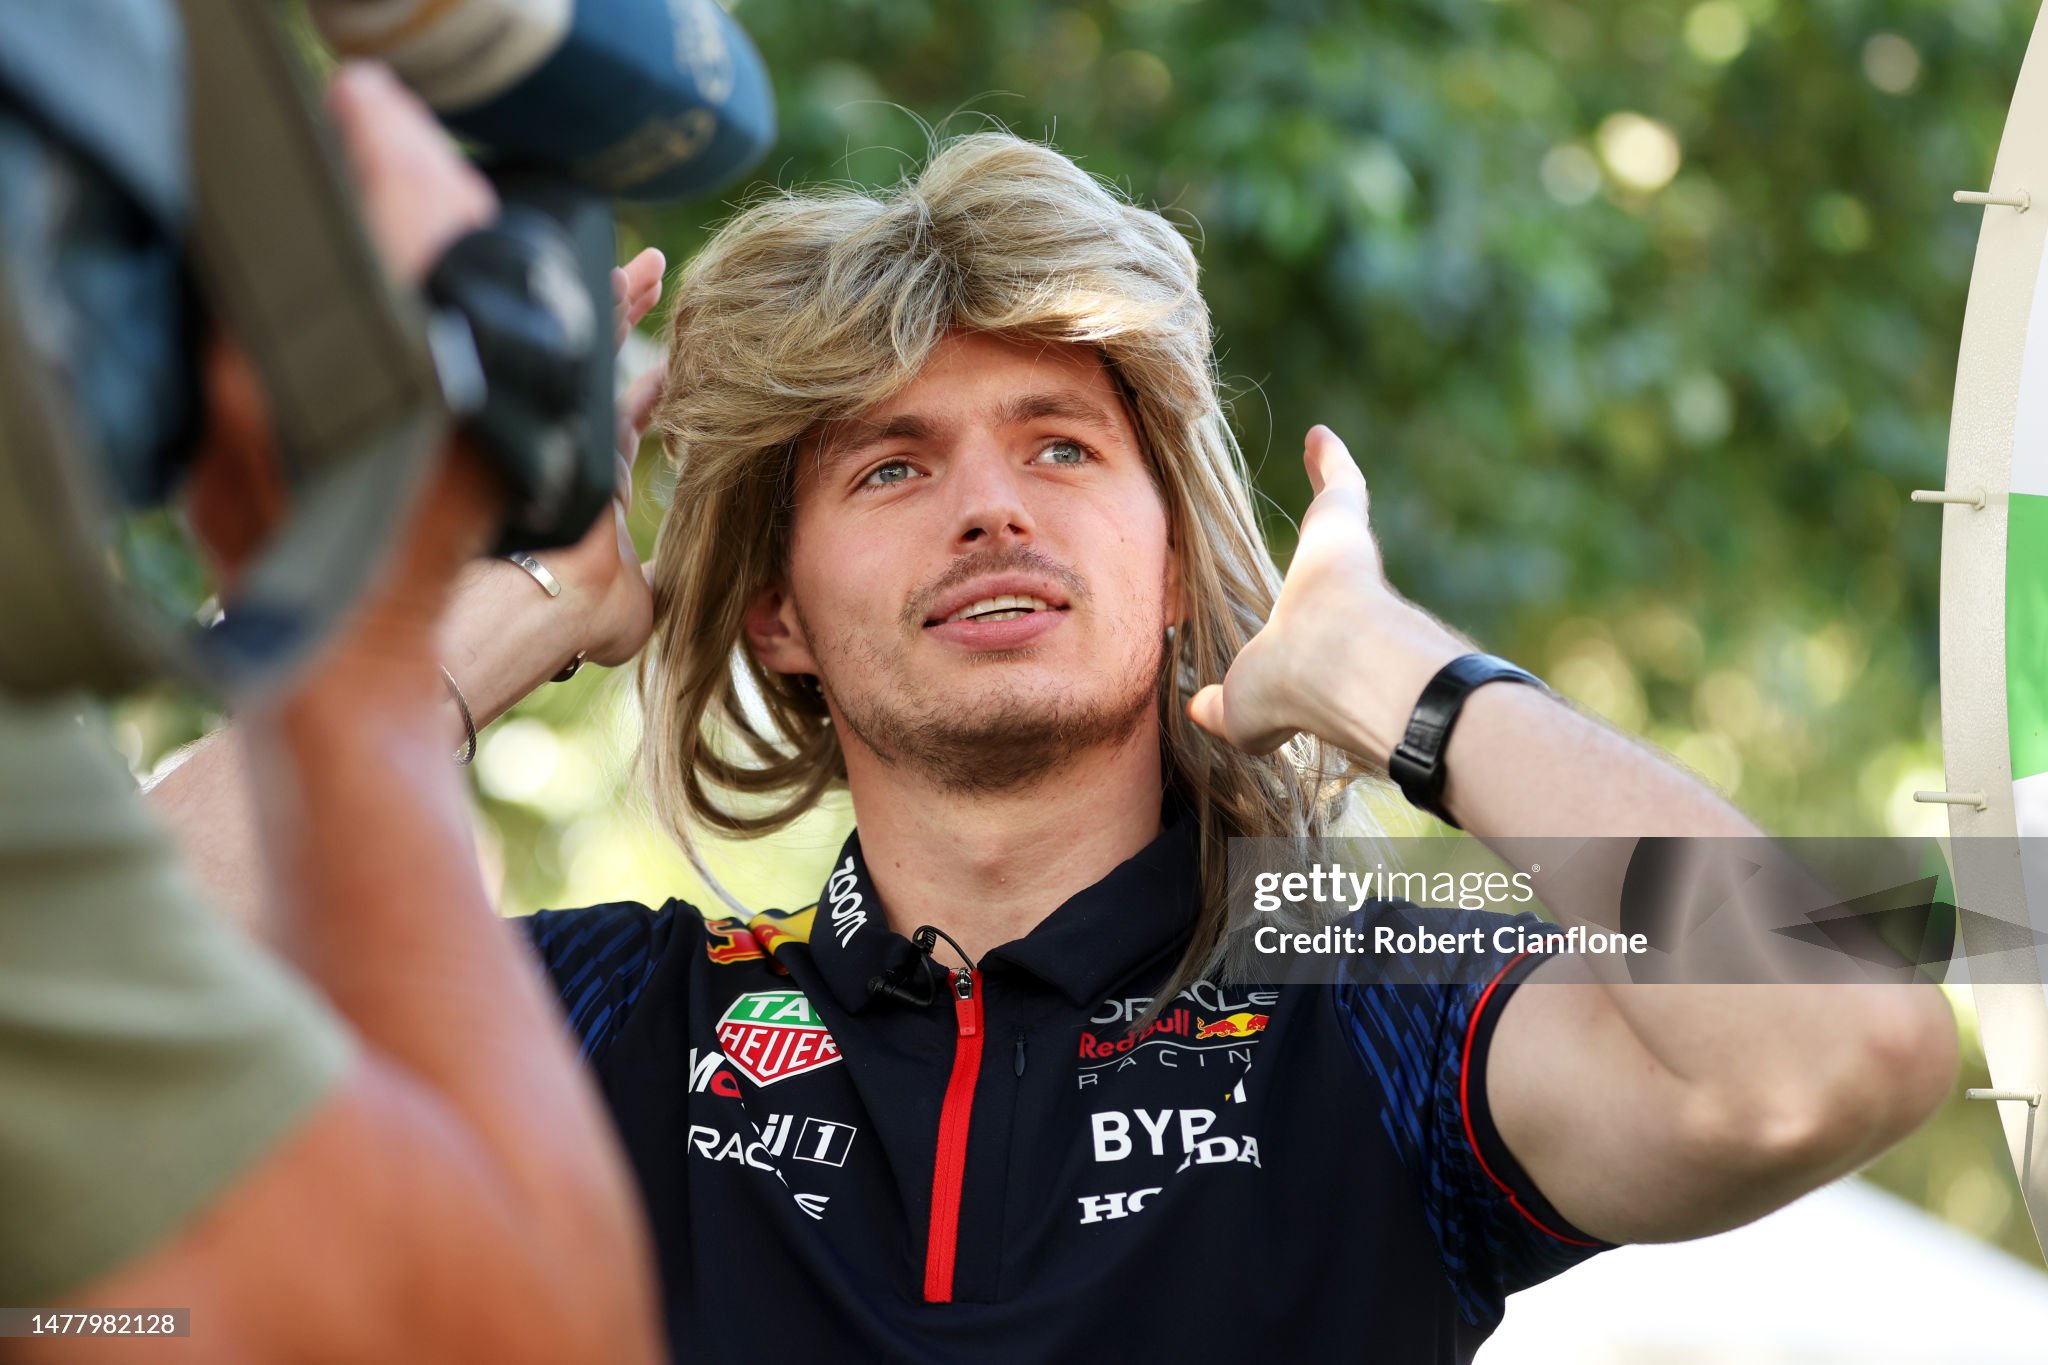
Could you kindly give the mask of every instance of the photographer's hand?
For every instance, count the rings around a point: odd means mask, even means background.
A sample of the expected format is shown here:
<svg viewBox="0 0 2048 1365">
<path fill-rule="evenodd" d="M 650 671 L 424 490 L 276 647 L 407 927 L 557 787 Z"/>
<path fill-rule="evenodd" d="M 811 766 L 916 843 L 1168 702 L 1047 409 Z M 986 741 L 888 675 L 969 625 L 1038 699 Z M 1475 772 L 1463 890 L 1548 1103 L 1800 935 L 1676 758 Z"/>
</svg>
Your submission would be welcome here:
<svg viewBox="0 0 2048 1365">
<path fill-rule="evenodd" d="M 432 125 L 432 113 L 380 63 L 348 62 L 337 74 L 327 93 L 327 110 L 338 132 L 363 217 L 389 275 L 411 287 L 418 285 L 448 248 L 466 232 L 493 221 L 498 211 L 497 195 L 484 175 L 458 154 L 446 136 L 421 137 L 420 128 Z"/>
</svg>

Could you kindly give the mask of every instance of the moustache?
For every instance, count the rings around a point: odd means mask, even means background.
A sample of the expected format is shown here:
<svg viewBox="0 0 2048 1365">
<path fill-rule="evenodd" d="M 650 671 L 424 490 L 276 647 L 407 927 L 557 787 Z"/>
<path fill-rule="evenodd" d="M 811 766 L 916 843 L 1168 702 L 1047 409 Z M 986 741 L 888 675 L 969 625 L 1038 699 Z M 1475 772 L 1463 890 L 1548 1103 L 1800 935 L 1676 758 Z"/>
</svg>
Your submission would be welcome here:
<svg viewBox="0 0 2048 1365">
<path fill-rule="evenodd" d="M 972 555 L 958 561 L 933 583 L 913 595 L 900 616 L 906 628 L 919 629 L 929 618 L 934 604 L 945 594 L 978 577 L 1003 573 L 1030 573 L 1058 583 L 1068 597 L 1070 606 L 1086 605 L 1090 595 L 1084 582 L 1076 572 L 1026 545 Z"/>
</svg>

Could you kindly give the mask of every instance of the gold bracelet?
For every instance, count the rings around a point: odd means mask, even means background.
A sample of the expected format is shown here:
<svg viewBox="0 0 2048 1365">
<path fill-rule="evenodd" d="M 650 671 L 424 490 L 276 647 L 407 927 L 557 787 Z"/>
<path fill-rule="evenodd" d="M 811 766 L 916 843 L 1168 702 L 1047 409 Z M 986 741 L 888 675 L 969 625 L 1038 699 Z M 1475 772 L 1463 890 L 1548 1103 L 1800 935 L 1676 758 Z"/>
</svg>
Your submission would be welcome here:
<svg viewBox="0 0 2048 1365">
<path fill-rule="evenodd" d="M 443 666 L 440 670 L 446 689 L 458 708 L 466 731 L 466 740 L 464 746 L 453 753 L 453 760 L 459 766 L 468 766 L 474 758 L 477 750 L 477 732 L 471 711 L 462 692 L 450 672 Z"/>
</svg>

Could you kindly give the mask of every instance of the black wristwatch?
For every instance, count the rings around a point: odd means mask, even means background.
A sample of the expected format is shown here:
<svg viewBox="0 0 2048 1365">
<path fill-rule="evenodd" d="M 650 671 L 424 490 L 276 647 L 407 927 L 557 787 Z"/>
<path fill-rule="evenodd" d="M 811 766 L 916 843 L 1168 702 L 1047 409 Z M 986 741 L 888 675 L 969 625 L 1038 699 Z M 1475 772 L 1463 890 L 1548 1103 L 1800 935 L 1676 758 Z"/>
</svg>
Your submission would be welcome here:
<svg viewBox="0 0 2048 1365">
<path fill-rule="evenodd" d="M 1457 658 L 1442 668 L 1423 689 L 1402 739 L 1389 758 L 1388 771 L 1410 803 L 1456 828 L 1462 828 L 1441 805 L 1445 783 L 1444 750 L 1466 698 L 1477 688 L 1493 681 L 1521 682 L 1549 691 L 1537 676 L 1492 654 L 1474 653 Z"/>
</svg>

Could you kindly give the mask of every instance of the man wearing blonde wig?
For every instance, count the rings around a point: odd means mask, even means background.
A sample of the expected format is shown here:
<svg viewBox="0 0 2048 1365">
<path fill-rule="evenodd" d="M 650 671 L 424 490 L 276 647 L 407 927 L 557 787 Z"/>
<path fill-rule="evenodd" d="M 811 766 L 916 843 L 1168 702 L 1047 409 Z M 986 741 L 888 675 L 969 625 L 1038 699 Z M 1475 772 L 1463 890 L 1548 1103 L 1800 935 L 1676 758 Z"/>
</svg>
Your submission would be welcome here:
<svg viewBox="0 0 2048 1365">
<path fill-rule="evenodd" d="M 1335 432 L 1313 427 L 1304 454 L 1314 495 L 1285 581 L 1270 560 L 1217 389 L 1195 258 L 1180 233 L 1045 147 L 997 133 L 957 139 L 892 192 L 777 193 L 728 222 L 680 276 L 664 393 L 652 411 L 678 479 L 648 587 L 611 522 L 547 563 L 557 599 L 512 565 L 478 570 L 445 631 L 448 666 L 485 719 L 577 656 L 616 664 L 640 651 L 647 772 L 674 829 L 768 834 L 844 784 L 858 821 L 816 902 L 794 910 L 616 904 L 525 919 L 635 1164 L 654 1228 L 678 1359 L 1336 1359 L 1468 1361 L 1508 1295 L 1617 1242 L 1683 1239 L 1740 1224 L 1861 1164 L 1908 1132 L 1943 1096 L 1954 1070 L 1953 1028 L 1939 994 L 1912 986 L 1657 988 L 1554 981 L 1562 961 L 1486 950 L 1468 985 L 1269 985 L 1223 970 L 1235 941 L 1223 894 L 1226 839 L 1336 831 L 1350 780 L 1392 766 L 1409 796 L 1483 838 L 1756 832 L 1742 816 L 1661 757 L 1592 721 L 1400 597 L 1382 575 L 1362 473 Z M 1490 920 L 1404 906 L 1409 922 L 1454 931 Z"/>
</svg>

